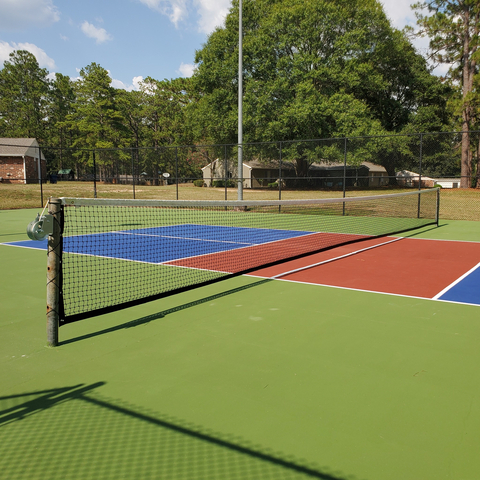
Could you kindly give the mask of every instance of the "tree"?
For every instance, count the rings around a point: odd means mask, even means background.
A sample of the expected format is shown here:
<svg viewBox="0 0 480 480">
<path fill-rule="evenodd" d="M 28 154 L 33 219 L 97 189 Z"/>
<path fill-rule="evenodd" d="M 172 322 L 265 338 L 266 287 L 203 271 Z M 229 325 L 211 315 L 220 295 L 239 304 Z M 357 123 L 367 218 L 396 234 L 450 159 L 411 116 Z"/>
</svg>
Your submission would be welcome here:
<svg viewBox="0 0 480 480">
<path fill-rule="evenodd" d="M 167 147 L 188 143 L 190 139 L 185 127 L 185 107 L 189 104 L 190 100 L 188 89 L 189 80 L 181 78 L 161 81 L 148 77 L 141 83 L 143 130 L 143 145 L 155 149 L 145 151 L 141 160 L 144 169 L 157 183 L 159 172 L 175 172 L 175 150 Z"/>
<path fill-rule="evenodd" d="M 50 165 L 50 170 L 54 167 L 60 169 L 65 167 L 64 163 L 70 156 L 68 149 L 73 142 L 73 131 L 68 129 L 67 121 L 67 116 L 73 114 L 73 105 L 76 99 L 73 83 L 68 76 L 63 75 L 59 73 L 55 73 L 55 79 L 51 82 L 49 90 L 47 110 L 47 121 L 48 147 L 53 147 L 53 149 L 43 151 Z"/>
<path fill-rule="evenodd" d="M 431 56 L 436 62 L 450 64 L 449 75 L 452 80 L 459 83 L 461 88 L 461 97 L 458 102 L 461 118 L 462 137 L 461 150 L 461 188 L 471 187 L 472 161 L 469 131 L 472 127 L 474 118 L 474 102 L 479 93 L 474 88 L 475 78 L 478 74 L 478 48 L 480 40 L 480 0 L 429 0 L 414 4 L 412 8 L 416 9 L 417 22 L 421 29 L 419 35 L 428 35 L 430 39 Z M 421 12 L 428 11 L 426 15 Z"/>
<path fill-rule="evenodd" d="M 40 68 L 35 56 L 27 51 L 19 50 L 10 53 L 9 59 L 4 62 L 3 68 L 0 72 L 0 134 L 5 137 L 29 137 L 36 138 L 41 142 L 45 140 L 46 110 L 49 83 L 47 77 L 48 73 L 46 69 Z"/>
<path fill-rule="evenodd" d="M 74 112 L 67 116 L 66 123 L 70 129 L 76 132 L 76 137 L 72 145 L 74 147 L 87 150 L 80 150 L 76 156 L 91 166 L 93 158 L 92 154 L 95 149 L 110 149 L 110 151 L 105 151 L 98 160 L 102 173 L 111 175 L 120 154 L 121 160 L 125 160 L 127 155 L 124 151 L 115 153 L 113 149 L 123 147 L 128 140 L 127 136 L 128 132 L 125 126 L 125 122 L 117 104 L 116 91 L 111 85 L 111 79 L 106 70 L 95 62 L 80 70 L 80 79 L 75 83 L 76 99 L 72 106 Z"/>
<path fill-rule="evenodd" d="M 363 136 L 403 131 L 418 111 L 436 102 L 427 92 L 437 84 L 428 71 L 425 60 L 415 51 L 404 34 L 392 28 L 379 2 L 374 0 L 245 0 L 244 5 L 244 142 L 264 142 L 350 136 Z M 197 69 L 193 79 L 198 101 L 192 108 L 192 122 L 195 134 L 216 143 L 235 143 L 237 123 L 238 2 L 234 2 L 224 27 L 213 32 L 205 45 L 196 55 Z M 294 162 L 298 175 L 305 175 L 309 166 L 322 152 L 304 148 L 306 144 L 298 143 L 299 149 L 289 148 L 288 159 Z M 430 112 L 437 114 L 443 110 L 439 108 Z"/>
</svg>

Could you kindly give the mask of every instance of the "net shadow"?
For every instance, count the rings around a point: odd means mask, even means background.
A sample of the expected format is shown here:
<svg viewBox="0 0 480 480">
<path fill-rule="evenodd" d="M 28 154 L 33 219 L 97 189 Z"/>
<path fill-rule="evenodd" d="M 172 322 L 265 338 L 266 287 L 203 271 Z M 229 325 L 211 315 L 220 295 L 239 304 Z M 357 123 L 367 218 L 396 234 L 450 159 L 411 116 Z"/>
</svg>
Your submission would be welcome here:
<svg viewBox="0 0 480 480">
<path fill-rule="evenodd" d="M 265 284 L 271 281 L 271 279 L 263 279 L 249 284 L 212 295 L 199 299 L 162 311 L 146 316 L 118 325 L 112 327 L 59 342 L 59 345 L 65 345 L 98 336 L 150 323 L 152 321 L 160 319 L 170 314 L 174 313 L 206 303 L 210 302 L 214 300 Z"/>
<path fill-rule="evenodd" d="M 32 480 L 41 479 L 100 478 L 104 479 L 131 478 L 155 479 L 160 478 L 193 480 L 203 478 L 215 480 L 257 478 L 264 480 L 298 480 L 308 478 L 327 480 L 344 480 L 348 478 L 326 467 L 322 467 L 280 452 L 274 452 L 260 445 L 253 445 L 238 437 L 219 434 L 199 425 L 194 425 L 177 418 L 155 412 L 115 399 L 104 397 L 96 391 L 104 382 L 0 397 L 0 433 L 3 453 L 0 457 L 0 468 L 9 480 L 28 478 Z"/>
</svg>

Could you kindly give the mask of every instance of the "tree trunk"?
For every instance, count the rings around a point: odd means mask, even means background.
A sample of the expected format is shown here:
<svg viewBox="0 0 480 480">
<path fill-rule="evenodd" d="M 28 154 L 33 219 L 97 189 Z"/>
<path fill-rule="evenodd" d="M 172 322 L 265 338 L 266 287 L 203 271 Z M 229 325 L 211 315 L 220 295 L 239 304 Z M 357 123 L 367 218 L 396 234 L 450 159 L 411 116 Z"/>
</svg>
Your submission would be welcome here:
<svg viewBox="0 0 480 480">
<path fill-rule="evenodd" d="M 473 85 L 473 72 L 471 72 L 470 51 L 470 25 L 469 6 L 465 6 L 463 22 L 463 53 L 462 92 L 463 96 L 462 127 L 461 164 L 461 177 L 460 188 L 469 188 L 471 185 L 471 165 L 469 151 L 470 153 L 470 136 L 469 132 L 471 115 L 468 96 L 472 89 Z"/>
</svg>

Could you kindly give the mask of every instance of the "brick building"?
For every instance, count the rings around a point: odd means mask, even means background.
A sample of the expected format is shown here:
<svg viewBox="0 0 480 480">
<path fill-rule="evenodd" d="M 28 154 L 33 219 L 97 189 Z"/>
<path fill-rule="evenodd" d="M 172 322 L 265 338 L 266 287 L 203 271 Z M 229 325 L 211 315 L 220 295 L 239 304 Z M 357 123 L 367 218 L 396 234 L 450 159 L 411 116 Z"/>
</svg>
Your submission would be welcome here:
<svg viewBox="0 0 480 480">
<path fill-rule="evenodd" d="M 0 182 L 7 183 L 38 183 L 41 177 L 45 182 L 47 173 L 46 165 L 46 161 L 39 147 L 37 140 L 33 138 L 0 138 Z"/>
</svg>

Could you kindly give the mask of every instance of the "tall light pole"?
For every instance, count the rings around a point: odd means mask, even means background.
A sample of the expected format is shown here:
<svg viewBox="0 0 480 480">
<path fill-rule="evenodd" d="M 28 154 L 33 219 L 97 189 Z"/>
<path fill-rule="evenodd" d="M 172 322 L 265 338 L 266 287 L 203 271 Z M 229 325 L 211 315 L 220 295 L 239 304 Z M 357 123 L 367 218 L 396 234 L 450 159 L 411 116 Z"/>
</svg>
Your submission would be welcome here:
<svg viewBox="0 0 480 480">
<path fill-rule="evenodd" d="M 238 200 L 243 200 L 243 37 L 242 0 L 239 0 L 239 49 L 238 72 L 238 164 L 237 168 L 238 194 Z"/>
</svg>

